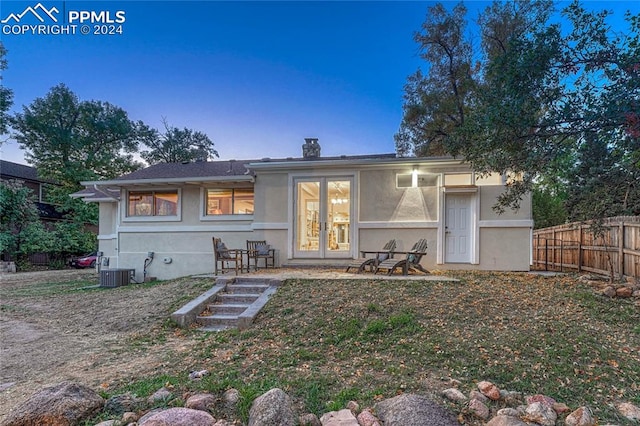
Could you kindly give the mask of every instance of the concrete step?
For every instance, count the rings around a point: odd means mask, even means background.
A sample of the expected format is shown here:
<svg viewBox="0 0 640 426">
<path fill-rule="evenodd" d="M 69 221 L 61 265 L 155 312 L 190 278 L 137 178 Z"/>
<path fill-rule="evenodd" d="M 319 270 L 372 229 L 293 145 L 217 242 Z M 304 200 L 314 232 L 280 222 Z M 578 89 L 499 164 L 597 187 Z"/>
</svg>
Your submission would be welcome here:
<svg viewBox="0 0 640 426">
<path fill-rule="evenodd" d="M 216 327 L 221 326 L 232 327 L 236 327 L 238 323 L 238 315 L 232 315 L 214 314 L 216 315 L 202 316 L 198 316 L 197 321 L 205 327 Z"/>
<path fill-rule="evenodd" d="M 260 294 L 266 290 L 269 286 L 265 284 L 251 283 L 245 283 L 241 284 L 237 284 L 227 285 L 226 293 L 235 294 Z"/>
<path fill-rule="evenodd" d="M 260 297 L 260 294 L 248 293 L 250 294 L 230 294 L 224 293 L 226 294 L 218 294 L 217 301 L 219 301 L 223 304 L 251 304 Z"/>
<path fill-rule="evenodd" d="M 208 305 L 208 309 L 211 313 L 216 314 L 239 314 L 243 312 L 248 308 L 249 304 L 231 304 L 216 303 Z"/>
</svg>

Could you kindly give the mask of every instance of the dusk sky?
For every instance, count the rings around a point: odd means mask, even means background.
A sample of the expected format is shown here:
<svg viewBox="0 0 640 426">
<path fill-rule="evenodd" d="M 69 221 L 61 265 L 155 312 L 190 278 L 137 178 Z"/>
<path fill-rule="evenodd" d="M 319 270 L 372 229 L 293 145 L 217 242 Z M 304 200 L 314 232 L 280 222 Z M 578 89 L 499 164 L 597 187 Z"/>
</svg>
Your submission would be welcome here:
<svg viewBox="0 0 640 426">
<path fill-rule="evenodd" d="M 422 65 L 413 36 L 424 20 L 430 2 L 285 2 L 149 1 L 89 2 L 36 0 L 23 2 L 1 0 L 0 20 L 6 20 L 1 37 L 7 51 L 8 68 L 3 75 L 3 84 L 14 91 L 14 112 L 47 94 L 51 87 L 64 82 L 80 99 L 107 101 L 124 109 L 132 120 L 140 120 L 161 130 L 163 116 L 173 126 L 190 128 L 204 132 L 213 140 L 221 159 L 299 157 L 304 137 L 318 137 L 324 155 L 386 153 L 395 152 L 393 136 L 401 120 L 403 88 L 407 77 Z M 117 22 L 103 26 L 97 23 L 74 21 L 76 34 L 30 34 L 15 26 L 41 24 L 31 12 L 12 18 L 40 3 L 45 25 L 55 24 L 42 11 L 49 10 L 62 26 L 74 12 L 109 12 L 101 18 Z M 611 21 L 613 26 L 620 25 L 626 9 L 640 14 L 640 1 L 585 2 L 588 8 L 613 10 L 617 19 Z M 2 159 L 26 164 L 17 143 L 10 141 L 0 148 Z M 472 19 L 490 3 L 475 1 L 466 3 Z M 121 30 L 122 34 L 93 34 L 97 31 Z M 81 34 L 82 24 L 88 24 L 89 34 Z M 452 8 L 455 2 L 444 2 Z"/>
</svg>

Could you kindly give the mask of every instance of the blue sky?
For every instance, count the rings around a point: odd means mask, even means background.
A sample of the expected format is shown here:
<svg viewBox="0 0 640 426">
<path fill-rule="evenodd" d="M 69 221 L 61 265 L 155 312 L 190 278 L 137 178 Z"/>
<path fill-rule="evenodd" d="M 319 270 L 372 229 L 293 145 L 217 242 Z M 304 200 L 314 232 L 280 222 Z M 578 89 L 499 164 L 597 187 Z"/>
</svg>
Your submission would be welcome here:
<svg viewBox="0 0 640 426">
<path fill-rule="evenodd" d="M 386 153 L 395 151 L 393 137 L 401 120 L 403 87 L 407 77 L 422 65 L 413 36 L 424 20 L 430 2 L 313 2 L 121 1 L 117 2 L 55 1 L 40 0 L 45 9 L 58 8 L 59 16 L 67 16 L 70 11 L 108 11 L 112 20 L 118 10 L 126 12 L 121 34 L 105 35 L 92 34 L 96 27 L 88 21 L 91 34 L 83 35 L 77 22 L 76 34 L 57 35 L 1 34 L 8 52 L 8 68 L 3 75 L 3 83 L 14 91 L 14 111 L 45 95 L 55 84 L 64 83 L 83 100 L 92 99 L 106 101 L 123 108 L 131 118 L 160 129 L 163 116 L 171 125 L 203 131 L 213 140 L 221 159 L 301 156 L 303 137 L 319 137 L 323 155 Z M 640 12 L 640 1 L 622 2 L 586 2 L 587 7 L 612 9 L 620 19 L 627 8 Z M 1 0 L 0 19 L 37 5 L 39 1 L 19 2 Z M 0 148 L 2 159 L 25 163 L 22 153 L 15 142 L 9 141 Z M 472 18 L 489 3 L 475 1 L 466 3 Z M 39 24 L 33 16 L 25 15 L 19 24 Z"/>
</svg>

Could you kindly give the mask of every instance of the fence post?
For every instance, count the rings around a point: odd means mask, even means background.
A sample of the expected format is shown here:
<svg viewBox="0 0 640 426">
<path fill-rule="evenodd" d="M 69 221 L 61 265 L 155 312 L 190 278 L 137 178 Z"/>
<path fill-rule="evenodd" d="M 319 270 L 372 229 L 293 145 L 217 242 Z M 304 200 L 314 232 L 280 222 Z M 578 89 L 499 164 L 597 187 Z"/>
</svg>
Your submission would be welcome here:
<svg viewBox="0 0 640 426">
<path fill-rule="evenodd" d="M 545 238 L 545 271 L 548 271 L 548 238 Z"/>
<path fill-rule="evenodd" d="M 622 280 L 624 275 L 624 221 L 621 220 L 618 229 L 618 252 L 619 260 L 618 258 L 619 276 L 620 280 Z"/>
<path fill-rule="evenodd" d="M 564 240 L 561 239 L 560 242 L 560 271 L 563 272 L 563 261 L 564 243 L 563 245 Z"/>
<path fill-rule="evenodd" d="M 578 245 L 579 243 L 578 252 L 578 272 L 582 272 L 583 254 L 582 250 L 583 240 L 583 225 L 579 225 L 579 238 Z"/>
</svg>

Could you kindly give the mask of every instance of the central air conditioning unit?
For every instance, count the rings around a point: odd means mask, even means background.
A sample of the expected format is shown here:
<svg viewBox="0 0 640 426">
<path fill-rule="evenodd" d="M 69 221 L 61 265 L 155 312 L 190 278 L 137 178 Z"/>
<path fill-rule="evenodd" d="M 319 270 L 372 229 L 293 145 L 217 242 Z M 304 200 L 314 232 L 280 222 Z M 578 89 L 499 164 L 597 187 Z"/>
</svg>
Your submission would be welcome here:
<svg viewBox="0 0 640 426">
<path fill-rule="evenodd" d="M 130 284 L 131 278 L 135 273 L 135 269 L 104 269 L 100 271 L 100 287 L 113 288 Z"/>
</svg>

